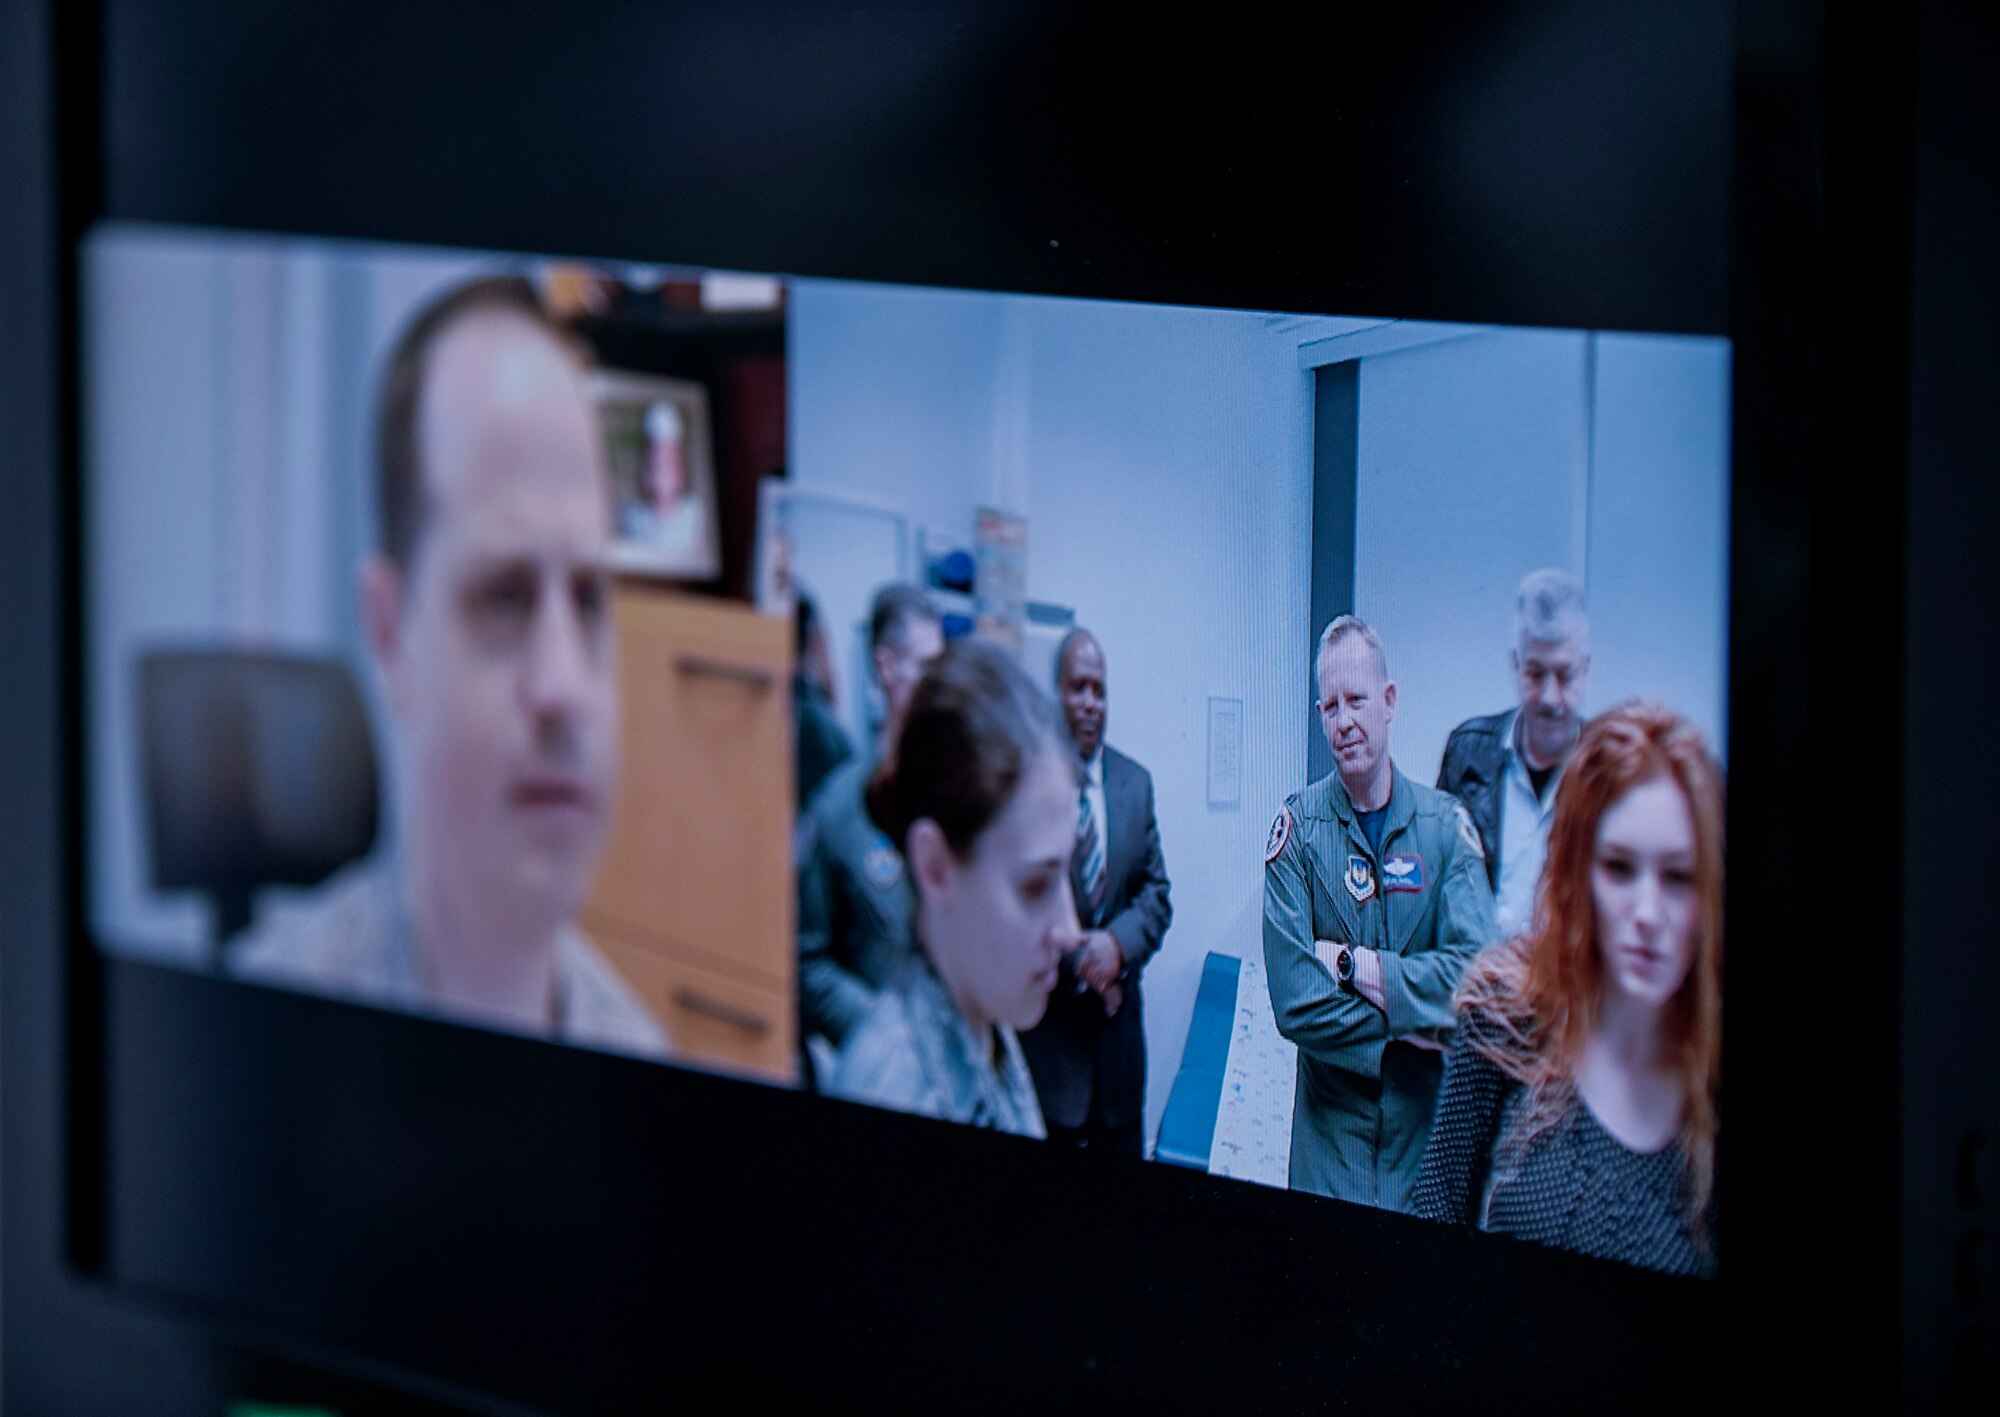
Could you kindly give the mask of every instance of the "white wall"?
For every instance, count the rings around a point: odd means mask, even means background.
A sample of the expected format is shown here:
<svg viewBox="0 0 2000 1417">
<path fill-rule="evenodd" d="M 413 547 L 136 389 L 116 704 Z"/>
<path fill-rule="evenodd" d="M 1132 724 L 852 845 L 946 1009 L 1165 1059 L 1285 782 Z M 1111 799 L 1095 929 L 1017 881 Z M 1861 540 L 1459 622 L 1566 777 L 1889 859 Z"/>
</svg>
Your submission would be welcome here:
<svg viewBox="0 0 2000 1417">
<path fill-rule="evenodd" d="M 1151 770 L 1176 916 L 1163 951 L 1148 970 L 1148 1135 L 1156 1129 L 1181 1052 L 1202 961 L 1211 948 L 1242 955 L 1260 948 L 1264 832 L 1284 795 L 1301 785 L 1309 692 L 1306 661 L 1313 376 L 1299 367 L 1297 346 L 1321 325 L 1248 313 L 951 294 L 802 281 L 791 290 L 792 475 L 803 486 L 851 489 L 907 508 L 912 518 L 970 540 L 974 507 L 992 501 L 1029 517 L 1028 586 L 1031 597 L 1068 606 L 1102 639 L 1109 665 L 1110 741 Z M 1213 693 L 1245 701 L 1245 763 L 1241 805 L 1211 810 L 1206 800 L 1207 697 Z"/>
<path fill-rule="evenodd" d="M 1004 299 L 990 295 L 799 280 L 788 291 L 788 476 L 801 488 L 863 497 L 971 546 L 973 506 L 998 496 L 994 450 Z M 843 722 L 860 748 L 866 685 L 854 649 L 856 632 L 866 621 L 870 591 L 857 590 L 868 579 L 845 566 L 814 565 L 804 546 L 794 572 L 819 605 L 835 662 L 836 698 Z M 882 577 L 895 574 L 885 560 Z"/>
</svg>

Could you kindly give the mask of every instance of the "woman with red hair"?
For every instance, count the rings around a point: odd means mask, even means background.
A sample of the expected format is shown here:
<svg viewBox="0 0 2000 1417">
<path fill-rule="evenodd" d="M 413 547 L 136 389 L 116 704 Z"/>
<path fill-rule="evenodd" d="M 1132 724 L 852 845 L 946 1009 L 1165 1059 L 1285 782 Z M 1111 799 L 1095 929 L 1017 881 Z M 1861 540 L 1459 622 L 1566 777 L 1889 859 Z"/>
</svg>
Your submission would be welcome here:
<svg viewBox="0 0 2000 1417">
<path fill-rule="evenodd" d="M 1723 815 L 1721 775 L 1692 726 L 1662 706 L 1632 703 L 1604 713 L 1587 727 L 1560 781 L 1545 866 L 1529 932 L 1481 954 L 1468 969 L 1457 995 L 1459 1019 L 1413 1206 L 1417 1214 L 1670 1272 L 1702 1275 L 1714 1270 L 1713 1175 L 1716 1140 L 1722 950 Z"/>
</svg>

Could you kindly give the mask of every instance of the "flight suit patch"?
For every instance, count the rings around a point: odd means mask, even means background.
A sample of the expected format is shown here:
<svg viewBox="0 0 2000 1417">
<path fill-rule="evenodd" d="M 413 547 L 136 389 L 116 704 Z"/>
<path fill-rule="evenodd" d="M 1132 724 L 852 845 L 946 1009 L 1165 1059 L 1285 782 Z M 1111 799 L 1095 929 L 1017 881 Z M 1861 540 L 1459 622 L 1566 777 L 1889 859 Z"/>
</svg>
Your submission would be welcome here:
<svg viewBox="0 0 2000 1417">
<path fill-rule="evenodd" d="M 1267 865 L 1274 861 L 1286 845 L 1293 827 L 1293 819 L 1288 808 L 1282 806 L 1270 829 L 1264 861 Z"/>
<path fill-rule="evenodd" d="M 1376 885 L 1371 864 L 1366 857 L 1350 854 L 1343 881 L 1348 893 L 1357 904 L 1363 902 L 1374 896 Z"/>
<path fill-rule="evenodd" d="M 1425 885 L 1423 856 L 1415 854 L 1398 854 L 1386 857 L 1383 863 L 1383 887 L 1386 892 L 1421 892 Z"/>
</svg>

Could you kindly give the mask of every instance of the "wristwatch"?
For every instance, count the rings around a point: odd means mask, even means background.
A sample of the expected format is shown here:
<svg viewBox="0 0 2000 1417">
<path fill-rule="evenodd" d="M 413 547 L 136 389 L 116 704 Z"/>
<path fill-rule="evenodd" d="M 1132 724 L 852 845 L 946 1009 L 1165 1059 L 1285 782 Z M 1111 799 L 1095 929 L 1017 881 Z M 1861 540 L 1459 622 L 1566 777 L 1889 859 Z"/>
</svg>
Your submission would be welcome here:
<svg viewBox="0 0 2000 1417">
<path fill-rule="evenodd" d="M 1351 946 L 1342 944 L 1336 953 L 1334 963 L 1334 975 L 1342 986 L 1351 988 L 1355 975 L 1355 961 L 1354 952 Z"/>
</svg>

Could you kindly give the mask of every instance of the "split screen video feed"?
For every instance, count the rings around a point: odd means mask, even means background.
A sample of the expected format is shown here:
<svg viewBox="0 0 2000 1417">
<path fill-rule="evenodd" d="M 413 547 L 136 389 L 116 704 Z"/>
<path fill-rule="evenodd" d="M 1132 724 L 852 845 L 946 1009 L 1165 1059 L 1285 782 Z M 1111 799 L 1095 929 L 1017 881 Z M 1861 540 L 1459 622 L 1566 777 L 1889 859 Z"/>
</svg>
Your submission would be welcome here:
<svg viewBox="0 0 2000 1417">
<path fill-rule="evenodd" d="M 1726 340 L 1128 304 L 152 227 L 105 226 L 84 261 L 89 906 L 95 938 L 121 955 L 620 1054 L 1416 1214 L 1680 1274 L 1713 1273 L 1722 923 L 1729 348 Z"/>
</svg>

